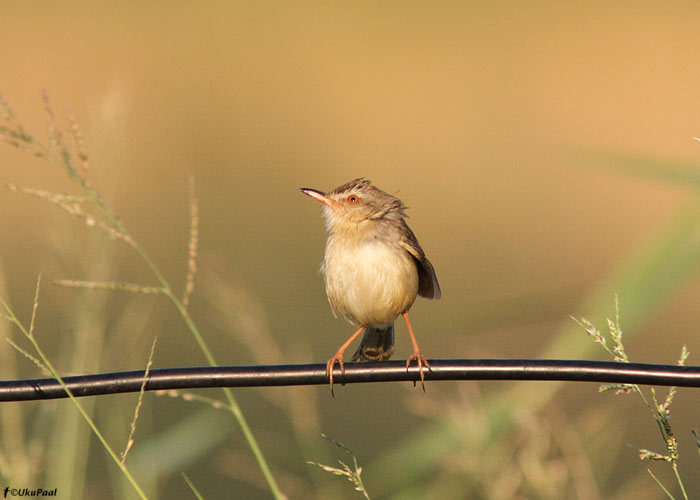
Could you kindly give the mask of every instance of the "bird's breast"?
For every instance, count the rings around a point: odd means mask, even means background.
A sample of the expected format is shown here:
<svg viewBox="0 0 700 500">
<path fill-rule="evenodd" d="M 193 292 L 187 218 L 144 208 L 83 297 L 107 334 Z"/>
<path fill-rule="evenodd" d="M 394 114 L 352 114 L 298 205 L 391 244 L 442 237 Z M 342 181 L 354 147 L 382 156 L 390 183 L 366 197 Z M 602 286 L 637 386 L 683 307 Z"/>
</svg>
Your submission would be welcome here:
<svg viewBox="0 0 700 500">
<path fill-rule="evenodd" d="M 415 300 L 418 288 L 418 275 L 416 265 L 412 257 L 397 245 L 377 239 L 373 239 L 362 242 L 356 242 L 330 237 L 326 247 L 323 269 L 329 302 L 334 312 L 357 324 L 376 325 L 391 324 L 398 315 L 409 309 Z"/>
</svg>

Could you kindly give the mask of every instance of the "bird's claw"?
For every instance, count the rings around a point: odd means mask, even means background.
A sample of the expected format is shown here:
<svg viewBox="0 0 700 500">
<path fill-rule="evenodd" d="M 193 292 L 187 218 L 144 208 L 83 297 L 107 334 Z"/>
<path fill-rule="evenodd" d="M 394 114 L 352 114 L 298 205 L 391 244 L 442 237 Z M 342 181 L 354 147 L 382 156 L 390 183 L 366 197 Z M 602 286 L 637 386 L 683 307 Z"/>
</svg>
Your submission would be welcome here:
<svg viewBox="0 0 700 500">
<path fill-rule="evenodd" d="M 432 372 L 430 365 L 423 355 L 419 351 L 414 353 L 407 359 L 406 366 L 408 372 L 412 361 L 416 361 L 418 366 L 421 383 L 423 391 L 425 393 L 424 376 L 424 366 L 427 367 L 430 372 Z M 414 388 L 415 386 L 417 381 L 414 381 Z"/>
<path fill-rule="evenodd" d="M 341 371 L 341 374 L 345 374 L 344 366 L 344 362 L 341 354 L 336 353 L 333 357 L 329 359 L 326 365 L 326 375 L 329 381 L 331 392 L 332 397 L 334 397 L 334 391 L 333 386 L 334 382 L 333 377 L 333 369 L 335 364 L 338 363 Z"/>
</svg>

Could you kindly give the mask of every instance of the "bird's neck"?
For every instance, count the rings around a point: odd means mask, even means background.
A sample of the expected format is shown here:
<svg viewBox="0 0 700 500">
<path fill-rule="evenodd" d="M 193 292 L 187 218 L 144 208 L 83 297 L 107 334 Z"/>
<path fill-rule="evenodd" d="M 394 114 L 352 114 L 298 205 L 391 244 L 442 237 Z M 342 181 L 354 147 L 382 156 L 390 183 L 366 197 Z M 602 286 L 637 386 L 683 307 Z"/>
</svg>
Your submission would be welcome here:
<svg viewBox="0 0 700 500">
<path fill-rule="evenodd" d="M 331 238 L 349 245 L 359 245 L 376 238 L 377 234 L 377 222 L 368 218 L 358 222 L 344 222 L 333 225 L 330 229 L 329 236 Z"/>
</svg>

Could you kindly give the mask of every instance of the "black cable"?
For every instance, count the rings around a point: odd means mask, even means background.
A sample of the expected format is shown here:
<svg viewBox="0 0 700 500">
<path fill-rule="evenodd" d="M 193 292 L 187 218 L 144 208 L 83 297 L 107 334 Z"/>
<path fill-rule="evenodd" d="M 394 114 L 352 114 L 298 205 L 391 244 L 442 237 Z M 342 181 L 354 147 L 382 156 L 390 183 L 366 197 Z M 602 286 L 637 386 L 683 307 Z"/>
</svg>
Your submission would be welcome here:
<svg viewBox="0 0 700 500">
<path fill-rule="evenodd" d="M 582 381 L 603 383 L 690 387 L 700 387 L 700 366 L 658 365 L 635 363 L 565 360 L 524 360 L 458 359 L 454 360 L 430 360 L 432 371 L 425 371 L 425 381 L 448 380 L 525 380 Z M 328 384 L 324 364 L 306 364 L 304 365 L 200 367 L 154 369 L 150 371 L 145 390 L 191 389 L 221 387 L 244 387 L 314 385 Z M 75 397 L 90 396 L 140 391 L 145 371 L 131 371 L 89 375 L 64 377 L 63 381 Z M 418 371 L 414 364 L 407 372 L 404 361 L 345 363 L 345 376 L 341 375 L 336 365 L 334 378 L 337 384 L 348 383 L 404 381 L 418 381 Z M 68 395 L 55 378 L 0 381 L 0 401 L 17 401 L 64 398 Z"/>
</svg>

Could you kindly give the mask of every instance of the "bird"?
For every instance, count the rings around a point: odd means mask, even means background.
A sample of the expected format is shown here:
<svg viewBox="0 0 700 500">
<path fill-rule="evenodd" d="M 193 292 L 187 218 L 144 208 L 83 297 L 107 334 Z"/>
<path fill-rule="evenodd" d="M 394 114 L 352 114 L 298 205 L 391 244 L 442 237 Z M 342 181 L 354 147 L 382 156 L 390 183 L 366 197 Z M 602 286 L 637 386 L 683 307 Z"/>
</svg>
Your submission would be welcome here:
<svg viewBox="0 0 700 500">
<path fill-rule="evenodd" d="M 376 187 L 367 179 L 361 177 L 350 181 L 326 193 L 312 188 L 300 188 L 301 192 L 323 204 L 323 214 L 328 235 L 321 270 L 324 276 L 327 298 L 335 316 L 341 316 L 358 328 L 326 363 L 326 372 L 333 396 L 333 371 L 336 363 L 345 374 L 343 355 L 347 348 L 364 332 L 363 338 L 353 357 L 352 361 L 377 361 L 388 360 L 394 352 L 394 321 L 400 315 L 404 318 L 411 340 L 413 352 L 406 362 L 407 371 L 414 360 L 418 367 L 422 386 L 425 392 L 424 367 L 431 371 L 430 365 L 420 351 L 408 314 L 418 295 L 430 299 L 440 299 L 441 291 L 434 267 L 427 258 L 415 235 L 406 222 L 406 207 L 400 199 Z"/>
</svg>

